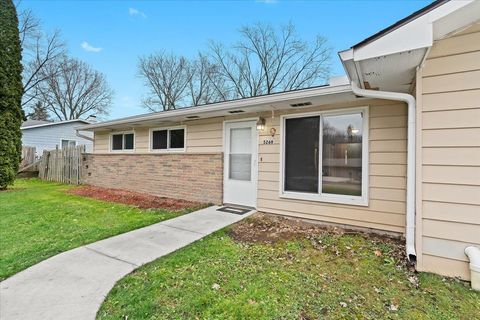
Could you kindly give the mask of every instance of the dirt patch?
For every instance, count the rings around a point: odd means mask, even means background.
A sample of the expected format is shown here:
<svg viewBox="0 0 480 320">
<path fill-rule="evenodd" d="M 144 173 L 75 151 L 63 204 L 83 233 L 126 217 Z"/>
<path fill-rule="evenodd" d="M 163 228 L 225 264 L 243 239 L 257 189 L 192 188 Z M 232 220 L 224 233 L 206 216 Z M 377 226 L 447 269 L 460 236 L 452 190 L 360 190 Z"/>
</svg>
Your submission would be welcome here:
<svg viewBox="0 0 480 320">
<path fill-rule="evenodd" d="M 372 242 L 373 245 L 385 251 L 385 245 L 392 249 L 388 251 L 388 256 L 393 258 L 400 264 L 405 267 L 410 267 L 405 255 L 404 240 L 383 235 L 336 227 L 323 225 L 315 223 L 311 223 L 304 220 L 287 218 L 279 216 L 262 213 L 258 213 L 234 225 L 229 231 L 229 235 L 236 241 L 244 243 L 267 243 L 271 244 L 275 242 L 301 238 L 310 240 L 313 246 L 323 250 L 327 248 L 330 251 L 339 254 L 335 245 L 329 246 L 318 240 L 324 235 L 328 235 L 336 237 L 340 237 L 344 235 L 359 235 Z M 384 255 L 380 249 L 373 252 L 379 256 Z"/>
<path fill-rule="evenodd" d="M 283 240 L 290 240 L 299 237 L 307 237 L 310 235 L 328 232 L 330 228 L 302 221 L 262 213 L 258 213 L 238 223 L 232 228 L 229 230 L 229 234 L 235 241 L 250 243 L 274 243 Z M 331 229 L 332 233 L 334 231 L 332 227 Z"/>
<path fill-rule="evenodd" d="M 156 196 L 140 193 L 133 192 L 125 190 L 105 188 L 92 186 L 84 186 L 76 188 L 67 191 L 68 193 L 81 196 L 93 198 L 100 200 L 130 205 L 143 209 L 163 209 L 173 211 L 179 211 L 187 209 L 195 209 L 205 207 L 206 204 L 184 200 Z"/>
</svg>

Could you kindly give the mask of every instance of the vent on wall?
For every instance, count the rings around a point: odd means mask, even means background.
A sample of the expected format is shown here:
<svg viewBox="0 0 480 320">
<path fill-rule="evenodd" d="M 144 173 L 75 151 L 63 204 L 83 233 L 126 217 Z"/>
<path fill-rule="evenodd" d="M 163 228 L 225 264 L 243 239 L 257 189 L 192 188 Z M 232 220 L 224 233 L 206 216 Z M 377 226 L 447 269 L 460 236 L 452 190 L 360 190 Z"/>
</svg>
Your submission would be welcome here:
<svg viewBox="0 0 480 320">
<path fill-rule="evenodd" d="M 298 107 L 309 106 L 313 104 L 310 102 L 300 102 L 302 103 L 298 103 L 290 104 L 291 107 Z"/>
<path fill-rule="evenodd" d="M 242 110 L 231 110 L 233 111 L 228 111 L 229 113 L 234 114 L 246 112 Z"/>
<path fill-rule="evenodd" d="M 192 116 L 188 116 L 185 118 L 190 119 L 197 119 L 201 117 L 193 115 Z"/>
</svg>

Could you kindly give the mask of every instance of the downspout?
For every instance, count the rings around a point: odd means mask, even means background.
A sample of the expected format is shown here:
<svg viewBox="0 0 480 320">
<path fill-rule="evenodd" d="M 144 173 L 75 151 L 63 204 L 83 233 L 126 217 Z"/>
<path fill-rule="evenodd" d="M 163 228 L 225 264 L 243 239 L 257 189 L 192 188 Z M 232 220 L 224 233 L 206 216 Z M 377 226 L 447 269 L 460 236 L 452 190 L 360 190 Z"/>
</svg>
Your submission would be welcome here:
<svg viewBox="0 0 480 320">
<path fill-rule="evenodd" d="M 95 140 L 91 137 L 87 136 L 80 133 L 79 134 L 79 130 L 76 130 L 76 136 L 82 138 L 93 142 Z"/>
<path fill-rule="evenodd" d="M 408 120 L 407 155 L 407 196 L 406 203 L 407 207 L 406 216 L 406 250 L 407 258 L 414 263 L 416 261 L 415 238 L 415 185 L 416 133 L 415 135 L 416 127 L 416 100 L 412 95 L 403 93 L 361 89 L 356 82 L 352 81 L 351 85 L 353 93 L 358 96 L 399 101 L 406 102 L 408 106 Z"/>
<path fill-rule="evenodd" d="M 469 268 L 470 266 L 471 278 L 471 285 L 472 289 L 480 291 L 480 248 L 475 246 L 470 246 L 466 248 L 465 249 L 465 253 L 468 257 L 470 261 Z"/>
</svg>

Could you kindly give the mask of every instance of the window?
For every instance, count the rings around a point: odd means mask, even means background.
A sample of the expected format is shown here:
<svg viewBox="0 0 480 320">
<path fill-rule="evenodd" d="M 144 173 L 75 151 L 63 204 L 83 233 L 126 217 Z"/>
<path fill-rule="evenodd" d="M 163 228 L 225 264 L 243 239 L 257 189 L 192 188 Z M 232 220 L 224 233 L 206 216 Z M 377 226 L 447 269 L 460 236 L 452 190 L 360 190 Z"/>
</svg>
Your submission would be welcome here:
<svg viewBox="0 0 480 320">
<path fill-rule="evenodd" d="M 327 112 L 304 116 L 283 117 L 283 182 L 282 196 L 310 200 L 366 205 L 368 201 L 368 172 L 368 118 L 367 113 L 368 109 L 364 108 L 340 112 Z"/>
<path fill-rule="evenodd" d="M 120 133 L 116 134 L 112 134 L 111 139 L 111 149 L 112 151 L 133 150 L 134 148 L 134 133 Z"/>
<path fill-rule="evenodd" d="M 185 146 L 185 128 L 180 128 L 156 129 L 151 130 L 151 150 L 156 151 L 180 150 L 184 150 Z"/>
<path fill-rule="evenodd" d="M 230 140 L 229 147 L 230 145 L 229 156 L 229 179 L 238 180 L 251 181 L 251 163 L 252 155 L 251 144 L 252 146 L 251 139 L 252 135 L 251 128 L 232 128 L 230 131 Z"/>
<path fill-rule="evenodd" d="M 62 139 L 61 142 L 61 148 L 64 149 L 62 148 L 72 147 L 76 146 L 76 142 L 77 141 L 73 140 Z"/>
</svg>

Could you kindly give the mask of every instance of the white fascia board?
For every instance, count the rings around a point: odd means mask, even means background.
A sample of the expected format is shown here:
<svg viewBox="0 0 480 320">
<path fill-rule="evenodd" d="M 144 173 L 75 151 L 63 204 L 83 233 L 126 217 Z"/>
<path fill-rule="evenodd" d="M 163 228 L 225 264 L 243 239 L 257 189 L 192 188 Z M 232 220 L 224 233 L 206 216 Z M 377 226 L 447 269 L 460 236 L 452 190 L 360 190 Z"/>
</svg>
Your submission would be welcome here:
<svg viewBox="0 0 480 320">
<path fill-rule="evenodd" d="M 459 0 L 448 2 L 431 11 L 384 35 L 376 40 L 361 47 L 354 49 L 353 56 L 354 61 L 359 61 L 406 51 L 429 47 L 433 45 L 433 41 L 437 39 L 434 36 L 434 24 L 441 19 L 458 11 L 468 5 L 473 4 L 475 0 Z M 458 27 L 466 23 L 462 17 L 455 16 L 456 24 L 449 24 L 453 27 Z M 465 10 L 471 14 L 474 8 Z"/>
<path fill-rule="evenodd" d="M 359 61 L 392 54 L 405 51 L 427 47 L 431 46 L 433 42 L 433 33 L 431 25 L 425 15 L 395 30 L 372 42 L 354 50 L 354 61 Z"/>
<path fill-rule="evenodd" d="M 341 60 L 344 61 L 351 60 L 353 59 L 353 55 L 354 51 L 353 49 L 346 49 L 348 50 L 339 51 L 338 54 Z"/>
<path fill-rule="evenodd" d="M 454 4 L 458 6 L 463 5 L 454 12 L 450 14 L 446 15 L 442 15 L 435 19 L 433 25 L 433 33 L 434 41 L 441 39 L 447 36 L 453 32 L 457 32 L 462 29 L 470 26 L 474 23 L 480 20 L 480 1 L 475 1 L 471 2 L 467 1 L 459 1 Z"/>
</svg>

